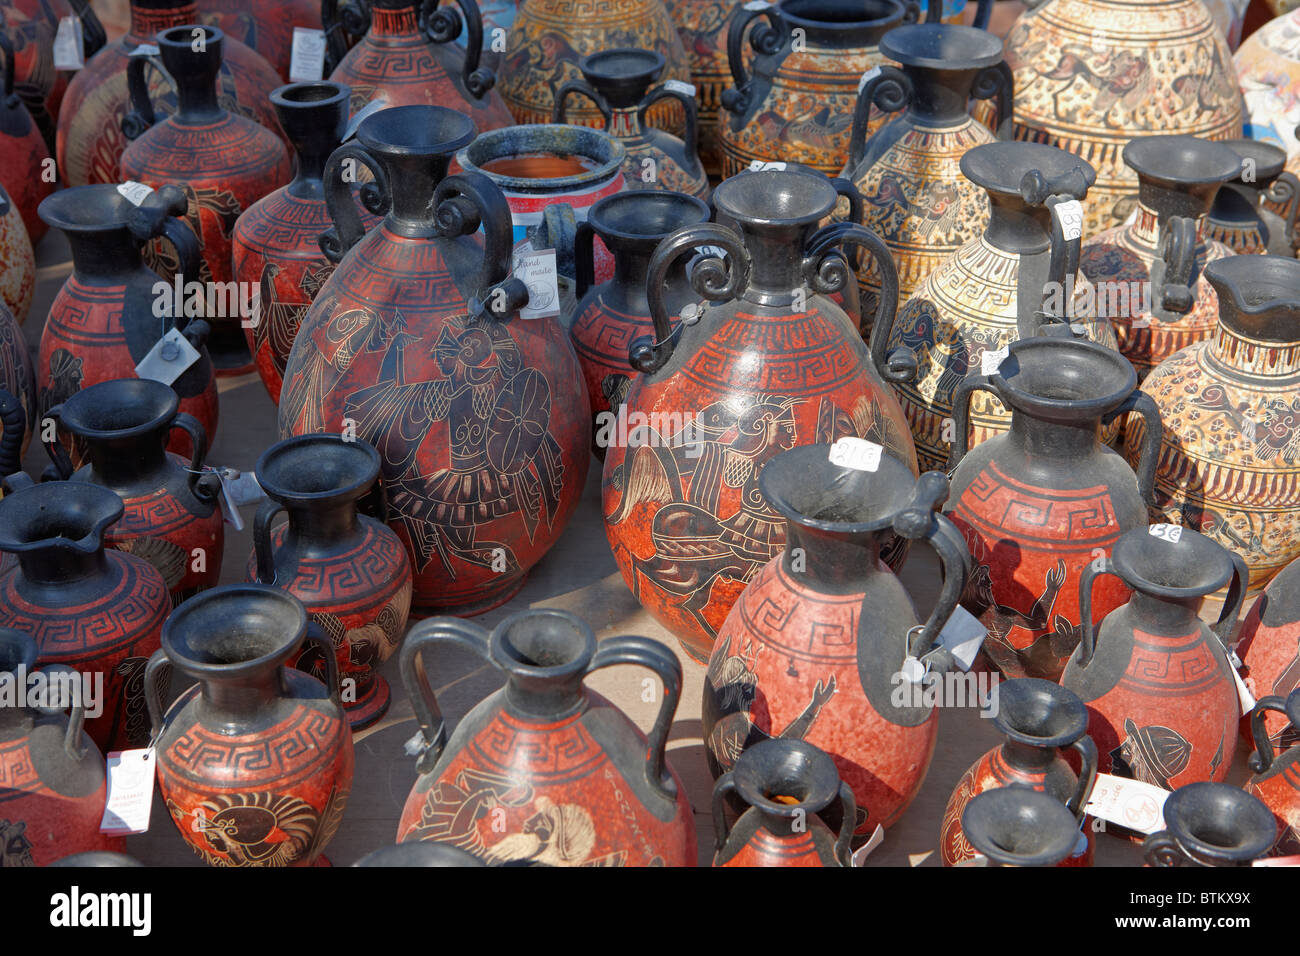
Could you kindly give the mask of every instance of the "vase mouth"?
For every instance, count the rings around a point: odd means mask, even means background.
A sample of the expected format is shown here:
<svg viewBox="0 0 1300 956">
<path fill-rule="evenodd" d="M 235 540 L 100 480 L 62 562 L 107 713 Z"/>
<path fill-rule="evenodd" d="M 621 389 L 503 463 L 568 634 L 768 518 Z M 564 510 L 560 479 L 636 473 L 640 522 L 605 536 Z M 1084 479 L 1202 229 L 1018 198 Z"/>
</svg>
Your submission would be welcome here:
<svg viewBox="0 0 1300 956">
<path fill-rule="evenodd" d="M 518 193 L 553 193 L 581 187 L 593 187 L 619 175 L 627 153 L 623 144 L 599 130 L 562 124 L 524 124 L 484 132 L 457 153 L 456 160 L 464 170 L 479 172 L 491 179 L 502 189 Z M 505 174 L 482 168 L 494 160 L 546 155 L 584 158 L 594 165 L 582 172 L 569 175 L 549 177 L 529 177 Z"/>
<path fill-rule="evenodd" d="M 985 30 L 967 26 L 938 23 L 921 23 L 901 26 L 889 31 L 880 41 L 881 54 L 906 66 L 917 68 L 949 71 L 976 70 L 995 65 L 1003 60 L 1003 41 Z"/>
<path fill-rule="evenodd" d="M 112 184 L 91 184 L 58 190 L 42 200 L 38 207 L 38 215 L 48 225 L 68 233 L 84 234 L 128 229 L 135 206 Z"/>
<path fill-rule="evenodd" d="M 1245 172 L 1245 163 L 1249 162 L 1254 164 L 1254 182 L 1247 184 L 1262 188 L 1280 175 L 1286 166 L 1287 152 L 1275 144 L 1253 139 L 1241 138 L 1219 141 L 1221 144 L 1231 149 L 1236 153 L 1243 164 L 1242 172 Z"/>
<path fill-rule="evenodd" d="M 378 481 L 381 468 L 380 456 L 373 446 L 361 439 L 345 439 L 336 433 L 317 433 L 293 437 L 276 443 L 262 453 L 256 464 L 255 473 L 258 482 L 269 497 L 281 503 L 308 503 L 360 498 Z"/>
<path fill-rule="evenodd" d="M 1087 732 L 1088 718 L 1087 708 L 1075 693 L 1057 683 L 1037 678 L 1017 678 L 1001 683 L 997 699 L 998 710 L 993 719 L 995 725 L 1009 738 L 1017 742 L 1040 748 L 1061 748 L 1070 746 Z"/>
<path fill-rule="evenodd" d="M 790 24 L 808 29 L 830 30 L 847 32 L 860 30 L 867 31 L 877 30 L 902 21 L 906 12 L 904 4 L 898 0 L 778 0 L 777 6 L 780 16 Z"/>
<path fill-rule="evenodd" d="M 307 630 L 307 613 L 301 601 L 282 589 L 260 584 L 237 584 L 217 587 L 194 596 L 174 609 L 163 624 L 161 644 L 169 659 L 191 676 L 236 679 L 247 678 L 284 663 L 300 646 Z"/>
<path fill-rule="evenodd" d="M 822 175 L 809 175 L 808 171 L 767 169 L 758 171 L 746 170 L 719 183 L 712 192 L 711 202 L 714 208 L 738 222 L 755 226 L 804 226 L 819 222 L 834 209 L 839 197 L 829 179 Z"/>
<path fill-rule="evenodd" d="M 1187 850 L 1200 859 L 1220 863 L 1243 863 L 1261 857 L 1270 850 L 1277 838 L 1277 828 L 1272 812 L 1259 799 L 1239 788 L 1228 784 L 1202 781 L 1183 785 L 1171 793 L 1164 804 L 1163 815 L 1167 829 Z"/>
<path fill-rule="evenodd" d="M 959 161 L 960 170 L 966 178 L 992 194 L 1017 198 L 1021 197 L 1021 185 L 1026 174 L 1036 170 L 1049 180 L 1061 178 L 1079 168 L 1089 189 L 1095 184 L 1097 175 L 1094 167 L 1086 161 L 1060 148 L 1041 143 L 1027 142 L 995 142 L 976 146 L 964 154 Z"/>
<path fill-rule="evenodd" d="M 10 628 L 0 628 L 0 674 L 15 674 L 20 667 L 29 674 L 37 667 L 39 654 L 35 640 L 30 634 Z"/>
<path fill-rule="evenodd" d="M 491 657 L 500 667 L 511 675 L 543 681 L 560 681 L 584 674 L 596 651 L 597 644 L 594 633 L 586 622 L 566 611 L 540 608 L 519 612 L 503 620 L 493 631 L 491 639 Z"/>
<path fill-rule="evenodd" d="M 1206 263 L 1203 274 L 1214 289 L 1220 301 L 1221 321 L 1230 321 L 1243 334 L 1269 342 L 1290 344 L 1300 340 L 1300 260 L 1274 255 L 1236 255 Z"/>
<path fill-rule="evenodd" d="M 1017 784 L 981 792 L 970 800 L 962 814 L 961 824 L 966 837 L 976 850 L 995 863 L 1013 866 L 1052 866 L 1066 858 L 1078 842 L 1079 824 L 1065 805 L 1046 793 Z"/>
<path fill-rule="evenodd" d="M 1122 156 L 1125 163 L 1136 172 L 1141 179 L 1175 188 L 1222 183 L 1237 177 L 1242 169 L 1242 158 L 1228 145 L 1183 134 L 1161 135 L 1134 137 L 1123 149 Z"/>
<path fill-rule="evenodd" d="M 908 466 L 887 452 L 882 453 L 878 469 L 873 472 L 832 464 L 829 458 L 832 445 L 825 443 L 798 447 L 781 452 L 765 465 L 759 475 L 760 490 L 771 507 L 785 519 L 801 527 L 848 536 L 869 534 L 890 528 L 896 515 L 908 505 L 917 479 Z"/>
<path fill-rule="evenodd" d="M 88 386 L 66 399 L 59 417 L 62 424 L 70 431 L 90 441 L 110 442 L 143 437 L 161 432 L 178 412 L 179 398 L 173 389 L 156 381 L 144 379 L 119 379 Z"/>
<path fill-rule="evenodd" d="M 592 85 L 627 95 L 639 95 L 658 80 L 666 66 L 666 58 L 656 51 L 627 47 L 619 47 L 596 52 L 583 57 L 578 62 L 578 69 Z"/>
<path fill-rule="evenodd" d="M 7 495 L 0 502 L 0 550 L 20 555 L 35 552 L 57 550 L 92 555 L 102 550 L 104 532 L 124 516 L 123 499 L 114 491 L 88 482 L 72 481 L 56 481 L 29 486 Z"/>
<path fill-rule="evenodd" d="M 1089 341 L 1044 336 L 1019 340 L 1009 345 L 1007 356 L 989 378 L 997 389 L 1004 391 L 1013 407 L 1035 418 L 1070 422 L 1102 417 L 1125 401 L 1138 385 L 1137 375 L 1131 363 L 1117 351 Z"/>
<path fill-rule="evenodd" d="M 1235 568 L 1231 554 L 1214 540 L 1189 528 L 1181 528 L 1177 542 L 1151 534 L 1151 528 L 1143 527 L 1124 532 L 1112 548 L 1111 562 L 1125 582 L 1134 589 L 1158 598 L 1177 601 L 1195 600 L 1218 591 L 1232 580 Z"/>
<path fill-rule="evenodd" d="M 803 814 L 820 812 L 838 798 L 840 779 L 834 763 L 825 752 L 803 740 L 774 738 L 759 742 L 745 749 L 737 759 L 731 773 L 737 792 L 744 802 L 766 814 L 795 819 Z"/>
<path fill-rule="evenodd" d="M 269 96 L 271 103 L 278 108 L 292 110 L 310 107 L 324 108 L 350 102 L 351 88 L 344 84 L 326 80 L 288 83 L 273 90 Z"/>
<path fill-rule="evenodd" d="M 600 199 L 588 209 L 588 220 L 592 227 L 602 238 L 628 244 L 644 245 L 652 248 L 668 235 L 680 228 L 707 222 L 710 214 L 707 204 L 695 197 L 686 194 L 664 190 L 639 190 L 620 192 Z"/>
<path fill-rule="evenodd" d="M 364 147 L 380 155 L 395 156 L 451 156 L 474 139 L 475 127 L 473 120 L 464 113 L 446 107 L 422 105 L 409 105 L 381 109 L 363 119 L 356 130 L 356 138 Z"/>
</svg>

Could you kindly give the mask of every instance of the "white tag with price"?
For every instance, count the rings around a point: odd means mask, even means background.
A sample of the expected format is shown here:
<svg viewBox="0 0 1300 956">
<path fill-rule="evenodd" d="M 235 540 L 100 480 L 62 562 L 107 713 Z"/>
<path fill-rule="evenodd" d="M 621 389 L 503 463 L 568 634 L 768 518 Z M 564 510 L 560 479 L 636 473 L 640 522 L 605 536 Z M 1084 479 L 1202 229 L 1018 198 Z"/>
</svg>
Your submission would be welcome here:
<svg viewBox="0 0 1300 956">
<path fill-rule="evenodd" d="M 84 68 L 83 45 L 83 26 L 78 18 L 70 16 L 60 18 L 53 44 L 54 66 L 56 70 L 67 71 L 75 71 Z"/>
<path fill-rule="evenodd" d="M 156 756 L 152 748 L 108 753 L 107 758 L 107 801 L 100 825 L 100 832 L 116 836 L 143 833 L 148 830 L 154 789 Z"/>
<path fill-rule="evenodd" d="M 1228 660 L 1238 692 L 1240 707 L 1242 715 L 1249 715 L 1254 709 L 1257 702 L 1239 671 L 1244 665 L 1240 658 L 1235 651 L 1228 651 Z"/>
<path fill-rule="evenodd" d="M 784 171 L 787 167 L 786 162 L 768 162 L 760 160 L 753 160 L 748 167 L 749 171 L 765 171 L 769 170 Z"/>
<path fill-rule="evenodd" d="M 136 367 L 135 372 L 139 378 L 154 380 L 170 386 L 199 359 L 200 353 L 181 332 L 173 327 L 162 337 Z"/>
<path fill-rule="evenodd" d="M 130 56 L 156 56 L 160 54 L 160 49 L 157 45 L 151 44 L 141 44 L 129 53 Z"/>
<path fill-rule="evenodd" d="M 135 206 L 139 206 L 155 191 L 145 184 L 133 181 L 128 181 L 117 186 L 117 191 Z"/>
<path fill-rule="evenodd" d="M 324 30 L 295 27 L 293 33 L 290 72 L 290 82 L 321 81 L 324 75 L 326 43 Z"/>
<path fill-rule="evenodd" d="M 1171 543 L 1179 543 L 1182 531 L 1182 526 L 1171 524 L 1154 524 L 1149 527 L 1148 531 L 1150 536 L 1159 538 Z"/>
<path fill-rule="evenodd" d="M 851 860 L 852 867 L 863 867 L 868 856 L 883 843 L 885 833 L 881 824 L 877 824 L 867 842 L 857 850 L 852 853 Z"/>
<path fill-rule="evenodd" d="M 1082 234 L 1083 214 L 1081 203 L 1077 200 L 1070 200 L 1056 204 L 1053 208 L 1053 213 L 1061 224 L 1063 235 L 1066 241 L 1072 241 L 1078 239 Z"/>
<path fill-rule="evenodd" d="M 558 316 L 560 312 L 560 300 L 556 254 L 554 249 L 534 250 L 530 243 L 515 250 L 513 274 L 527 286 L 529 294 L 528 303 L 518 311 L 520 319 L 537 319 Z"/>
<path fill-rule="evenodd" d="M 835 465 L 861 471 L 874 472 L 878 470 L 883 452 L 883 446 L 867 440 L 849 436 L 837 440 L 830 448 L 829 461 Z"/>
<path fill-rule="evenodd" d="M 863 73 L 858 85 L 858 91 L 860 95 L 868 83 L 880 76 L 882 71 L 880 66 L 876 66 Z"/>
<path fill-rule="evenodd" d="M 987 630 L 981 621 L 960 605 L 958 604 L 938 635 L 938 642 L 950 652 L 963 672 L 969 671 L 987 635 Z"/>
<path fill-rule="evenodd" d="M 750 0 L 744 4 L 743 9 L 755 12 L 761 12 L 770 8 L 773 4 L 767 0 Z"/>
<path fill-rule="evenodd" d="M 1164 828 L 1162 809 L 1170 792 L 1152 784 L 1099 772 L 1093 792 L 1085 808 L 1087 814 L 1114 824 L 1150 835 Z"/>
<path fill-rule="evenodd" d="M 679 80 L 671 79 L 664 82 L 663 87 L 668 90 L 677 93 L 693 98 L 697 95 L 696 87 L 692 84 Z"/>
<path fill-rule="evenodd" d="M 988 376 L 995 374 L 999 369 L 1002 363 L 1009 356 L 1009 347 L 1004 345 L 1001 349 L 984 351 L 981 356 L 981 375 Z"/>
</svg>

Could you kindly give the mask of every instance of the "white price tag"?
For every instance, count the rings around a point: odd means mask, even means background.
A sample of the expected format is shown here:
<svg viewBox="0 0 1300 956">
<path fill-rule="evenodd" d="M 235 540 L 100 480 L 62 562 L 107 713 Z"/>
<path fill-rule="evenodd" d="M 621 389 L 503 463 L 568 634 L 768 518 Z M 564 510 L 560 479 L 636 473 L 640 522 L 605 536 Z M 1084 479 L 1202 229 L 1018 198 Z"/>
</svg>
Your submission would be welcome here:
<svg viewBox="0 0 1300 956">
<path fill-rule="evenodd" d="M 985 350 L 981 356 L 981 375 L 988 376 L 995 374 L 999 369 L 1002 363 L 1009 356 L 1009 346 L 1004 346 L 996 350 Z"/>
<path fill-rule="evenodd" d="M 293 31 L 290 73 L 289 78 L 291 82 L 321 81 L 324 77 L 326 43 L 324 30 L 296 27 Z"/>
<path fill-rule="evenodd" d="M 833 443 L 829 452 L 829 461 L 835 465 L 861 471 L 874 472 L 878 470 L 884 447 L 871 441 L 847 435 Z"/>
<path fill-rule="evenodd" d="M 217 474 L 221 487 L 221 506 L 224 520 L 228 523 L 237 531 L 243 531 L 244 523 L 239 508 L 238 494 L 236 490 L 236 486 L 239 480 L 239 472 L 234 469 L 219 469 L 209 468 L 208 470 Z"/>
<path fill-rule="evenodd" d="M 857 850 L 852 853 L 851 860 L 852 867 L 860 867 L 865 866 L 865 861 L 868 856 L 883 843 L 884 835 L 883 825 L 877 824 L 868 841 Z"/>
<path fill-rule="evenodd" d="M 1257 702 L 1238 670 L 1239 663 L 1234 652 L 1229 659 L 1230 667 L 1237 689 L 1242 715 L 1249 715 L 1254 709 Z"/>
<path fill-rule="evenodd" d="M 1072 241 L 1077 239 L 1081 236 L 1083 220 L 1083 212 L 1081 203 L 1077 200 L 1069 200 L 1052 206 L 1053 213 L 1061 224 L 1063 235 L 1066 241 Z"/>
<path fill-rule="evenodd" d="M 689 97 L 693 98 L 697 95 L 696 87 L 692 84 L 679 80 L 671 79 L 664 82 L 663 87 L 673 92 L 682 94 Z"/>
<path fill-rule="evenodd" d="M 1095 787 L 1085 809 L 1087 814 L 1114 824 L 1149 835 L 1164 828 L 1162 809 L 1170 792 L 1152 784 L 1132 779 L 1102 773 L 1097 775 Z"/>
<path fill-rule="evenodd" d="M 110 752 L 107 756 L 107 800 L 100 826 L 100 832 L 116 836 L 143 833 L 148 830 L 155 780 L 156 756 L 153 748 Z"/>
<path fill-rule="evenodd" d="M 228 467 L 216 469 L 232 504 L 239 507 L 256 503 L 266 496 L 253 471 L 242 471 Z"/>
<path fill-rule="evenodd" d="M 968 672 L 980 650 L 987 633 L 985 626 L 961 605 L 957 605 L 953 613 L 940 632 L 938 639 L 939 644 L 949 650 L 963 672 Z"/>
<path fill-rule="evenodd" d="M 925 676 L 927 668 L 917 657 L 909 655 L 904 660 L 899 672 L 909 683 L 916 684 L 920 683 Z"/>
<path fill-rule="evenodd" d="M 784 171 L 787 167 L 787 163 L 778 161 L 770 162 L 759 160 L 753 160 L 748 167 L 749 171 L 765 171 L 769 170 Z"/>
<path fill-rule="evenodd" d="M 1149 526 L 1148 532 L 1150 536 L 1160 538 L 1171 543 L 1178 543 L 1181 537 L 1182 530 L 1182 526 L 1171 524 L 1154 524 Z"/>
<path fill-rule="evenodd" d="M 744 4 L 743 9 L 750 11 L 760 12 L 770 8 L 773 4 L 767 0 L 750 0 Z"/>
<path fill-rule="evenodd" d="M 133 181 L 128 181 L 117 186 L 117 191 L 135 206 L 139 206 L 155 191 L 145 184 Z"/>
<path fill-rule="evenodd" d="M 880 75 L 882 71 L 880 66 L 878 65 L 865 72 L 860 79 L 858 87 L 858 93 L 861 94 L 867 84 Z"/>
<path fill-rule="evenodd" d="M 560 301 L 556 253 L 555 249 L 535 250 L 529 246 L 515 250 L 513 274 L 528 287 L 529 301 L 518 313 L 521 319 L 536 319 L 558 316 L 560 311 Z"/>
<path fill-rule="evenodd" d="M 129 53 L 130 56 L 156 56 L 160 54 L 160 49 L 157 45 L 151 44 L 141 44 Z"/>
<path fill-rule="evenodd" d="M 83 47 L 83 26 L 78 18 L 70 16 L 60 18 L 53 45 L 54 66 L 56 70 L 67 71 L 81 70 L 84 66 Z"/>
<path fill-rule="evenodd" d="M 138 378 L 154 380 L 170 386 L 199 359 L 201 353 L 174 327 L 162 337 L 135 368 Z"/>
</svg>

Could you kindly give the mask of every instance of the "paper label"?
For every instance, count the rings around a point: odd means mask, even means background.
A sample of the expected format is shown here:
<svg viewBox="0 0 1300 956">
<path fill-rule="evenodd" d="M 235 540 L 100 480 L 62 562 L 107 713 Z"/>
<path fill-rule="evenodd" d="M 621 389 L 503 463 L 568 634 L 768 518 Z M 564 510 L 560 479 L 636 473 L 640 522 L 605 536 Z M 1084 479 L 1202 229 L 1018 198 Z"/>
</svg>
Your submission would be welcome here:
<svg viewBox="0 0 1300 956">
<path fill-rule="evenodd" d="M 866 858 L 884 842 L 884 832 L 882 824 L 877 824 L 868 841 L 851 854 L 851 864 L 854 868 L 864 866 Z"/>
<path fill-rule="evenodd" d="M 919 659 L 909 654 L 904 660 L 899 672 L 909 683 L 916 684 L 921 682 L 927 671 L 927 667 Z"/>
<path fill-rule="evenodd" d="M 835 465 L 861 471 L 876 472 L 879 467 L 883 451 L 883 446 L 870 441 L 852 436 L 846 436 L 833 443 L 829 452 L 829 462 Z"/>
<path fill-rule="evenodd" d="M 1182 526 L 1171 524 L 1154 524 L 1149 526 L 1148 532 L 1150 536 L 1160 538 L 1171 543 L 1175 543 L 1179 542 L 1183 528 Z"/>
<path fill-rule="evenodd" d="M 1235 665 L 1229 665 L 1237 688 L 1242 715 L 1249 715 L 1255 708 L 1257 702 Z"/>
<path fill-rule="evenodd" d="M 778 161 L 768 162 L 760 160 L 755 160 L 750 163 L 748 171 L 765 171 L 769 170 L 784 171 L 787 167 L 787 163 Z"/>
<path fill-rule="evenodd" d="M 216 469 L 231 502 L 234 506 L 239 507 L 256 503 L 266 496 L 253 471 L 246 471 L 242 472 L 233 468 Z"/>
<path fill-rule="evenodd" d="M 146 184 L 133 181 L 128 181 L 117 186 L 117 191 L 135 206 L 139 206 L 155 191 Z"/>
<path fill-rule="evenodd" d="M 199 359 L 200 354 L 181 332 L 173 327 L 162 337 L 135 368 L 138 378 L 154 380 L 170 386 Z"/>
<path fill-rule="evenodd" d="M 767 0 L 750 0 L 744 4 L 743 9 L 749 11 L 760 12 L 769 9 L 773 4 Z"/>
<path fill-rule="evenodd" d="M 1081 203 L 1073 199 L 1055 204 L 1052 208 L 1053 214 L 1061 225 L 1063 236 L 1066 241 L 1072 241 L 1078 239 L 1082 234 L 1083 213 Z"/>
<path fill-rule="evenodd" d="M 960 605 L 957 605 L 952 615 L 939 633 L 938 642 L 950 652 L 963 672 L 968 672 L 980 650 L 987 633 L 986 627 L 973 615 Z"/>
<path fill-rule="evenodd" d="M 149 44 L 142 44 L 129 53 L 130 56 L 156 56 L 160 54 L 160 49 L 157 45 Z"/>
<path fill-rule="evenodd" d="M 290 72 L 289 78 L 291 82 L 321 81 L 324 77 L 325 55 L 326 47 L 325 34 L 323 30 L 295 27 L 293 33 Z"/>
<path fill-rule="evenodd" d="M 983 352 L 981 356 L 981 375 L 988 376 L 995 374 L 1004 360 L 1009 356 L 1009 346 L 1004 346 L 999 349 Z"/>
<path fill-rule="evenodd" d="M 861 94 L 867 84 L 879 76 L 882 71 L 879 65 L 866 71 L 860 79 L 858 87 L 858 93 Z"/>
<path fill-rule="evenodd" d="M 72 15 L 60 18 L 53 46 L 54 66 L 56 70 L 69 71 L 81 70 L 84 66 L 83 47 L 83 27 L 81 21 Z"/>
<path fill-rule="evenodd" d="M 559 316 L 560 302 L 556 253 L 555 249 L 533 250 L 530 244 L 515 250 L 513 274 L 528 287 L 529 301 L 518 313 L 521 319 L 536 319 Z"/>
<path fill-rule="evenodd" d="M 107 756 L 107 802 L 100 826 L 100 832 L 116 836 L 143 833 L 148 830 L 154 787 L 156 762 L 154 748 L 110 752 Z"/>
<path fill-rule="evenodd" d="M 697 92 L 695 85 L 679 80 L 671 79 L 664 82 L 663 87 L 670 91 L 694 98 Z"/>
<path fill-rule="evenodd" d="M 1085 809 L 1088 815 L 1149 835 L 1164 829 L 1163 806 L 1170 792 L 1151 784 L 1110 774 L 1098 773 L 1093 792 Z"/>
</svg>

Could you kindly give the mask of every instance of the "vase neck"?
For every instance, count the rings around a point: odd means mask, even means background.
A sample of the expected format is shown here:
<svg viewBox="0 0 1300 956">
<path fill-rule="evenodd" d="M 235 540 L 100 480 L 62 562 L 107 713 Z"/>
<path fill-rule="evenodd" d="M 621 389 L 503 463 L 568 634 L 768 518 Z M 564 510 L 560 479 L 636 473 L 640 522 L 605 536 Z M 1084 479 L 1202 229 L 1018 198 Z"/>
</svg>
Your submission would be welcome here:
<svg viewBox="0 0 1300 956">
<path fill-rule="evenodd" d="M 1050 213 L 1044 206 L 1030 206 L 1018 197 L 1012 197 L 996 192 L 990 192 L 990 219 L 984 235 L 987 242 L 997 248 L 1011 254 L 1024 255 L 1039 254 L 1050 250 Z"/>
<path fill-rule="evenodd" d="M 506 701 L 511 711 L 518 716 L 533 719 L 560 720 L 579 712 L 584 708 L 585 696 L 582 685 L 586 669 L 580 672 L 559 677 L 540 677 L 527 674 L 511 673 L 508 678 L 505 690 Z"/>
<path fill-rule="evenodd" d="M 176 89 L 178 108 L 171 121 L 183 126 L 206 126 L 222 119 L 228 114 L 219 104 L 217 88 L 219 74 L 215 72 L 199 74 L 178 82 Z"/>
<path fill-rule="evenodd" d="M 1044 773 L 1056 757 L 1056 748 L 1052 746 L 1041 746 L 1007 738 L 1001 748 L 1001 755 L 1008 765 L 1028 775 L 1035 775 Z"/>
<path fill-rule="evenodd" d="M 634 106 L 625 108 L 616 108 L 611 110 L 611 118 L 606 130 L 609 135 L 617 139 L 630 139 L 641 135 L 643 131 L 638 116 L 637 108 Z"/>
<path fill-rule="evenodd" d="M 818 529 L 786 519 L 786 547 L 782 557 L 783 568 L 792 579 L 802 583 L 815 592 L 827 594 L 852 594 L 864 591 L 864 578 L 878 573 L 880 550 L 880 532 L 856 533 Z"/>
<path fill-rule="evenodd" d="M 371 27 L 368 35 L 372 39 L 399 39 L 408 40 L 419 35 L 419 28 L 416 3 L 407 3 L 373 7 L 371 14 Z"/>
<path fill-rule="evenodd" d="M 803 268 L 803 251 L 806 247 L 808 238 L 818 224 L 754 224 L 742 222 L 739 225 L 744 247 L 749 256 L 751 264 L 749 283 L 741 296 L 747 300 L 763 302 L 770 297 L 788 297 L 804 285 Z"/>
<path fill-rule="evenodd" d="M 75 229 L 64 229 L 67 236 L 73 260 L 74 273 L 79 279 L 88 280 L 113 279 L 132 273 L 143 267 L 143 260 L 140 245 L 126 227 L 109 229 L 91 228 L 83 232 Z"/>
<path fill-rule="evenodd" d="M 946 126 L 965 121 L 969 115 L 967 109 L 977 70 L 968 69 L 960 70 L 926 68 L 905 66 L 904 71 L 913 83 L 913 101 L 908 113 L 914 125 L 930 127 Z"/>
<path fill-rule="evenodd" d="M 1265 342 L 1247 336 L 1233 328 L 1221 318 L 1217 324 L 1209 343 L 1209 355 L 1219 364 L 1241 374 L 1257 379 L 1290 379 L 1300 373 L 1300 341 L 1289 343 Z"/>
<path fill-rule="evenodd" d="M 138 43 L 148 43 L 162 30 L 191 23 L 197 23 L 199 18 L 196 3 L 191 0 L 154 0 L 154 2 L 143 2 L 136 0 L 130 4 L 130 27 L 128 37 Z"/>
<path fill-rule="evenodd" d="M 1100 446 L 1101 423 L 1099 418 L 1082 416 L 1075 421 L 1046 420 L 1017 409 L 1013 397 L 1010 401 L 1012 412 L 1009 437 L 1011 444 L 1027 457 L 1065 462 L 1081 462 L 1096 454 Z"/>
<path fill-rule="evenodd" d="M 248 676 L 238 679 L 204 677 L 199 679 L 201 694 L 200 720 L 207 725 L 228 728 L 229 732 L 237 732 L 239 728 L 253 721 L 270 702 L 283 695 L 281 665 L 275 664 Z"/>
<path fill-rule="evenodd" d="M 1136 213 L 1136 217 L 1130 228 L 1130 234 L 1135 242 L 1153 251 L 1159 248 L 1160 228 L 1170 215 L 1184 215 L 1180 213 L 1162 212 L 1156 208 L 1139 202 Z M 1206 239 L 1208 209 L 1194 216 L 1196 227 L 1196 240 L 1199 252 L 1203 247 Z"/>
<path fill-rule="evenodd" d="M 360 533 L 361 526 L 355 500 L 350 496 L 343 500 L 307 502 L 297 501 L 285 502 L 289 519 L 284 546 L 293 546 L 299 553 L 306 552 L 329 551 L 337 548 L 339 543 L 353 539 Z"/>
<path fill-rule="evenodd" d="M 121 487 L 132 483 L 148 475 L 162 471 L 167 467 L 169 460 L 166 455 L 166 431 L 160 429 L 127 439 L 104 440 L 100 439 L 86 439 L 89 459 L 96 479 L 107 487 Z"/>
<path fill-rule="evenodd" d="M 1136 623 L 1158 634 L 1183 635 L 1195 629 L 1199 622 L 1197 610 L 1203 598 L 1177 599 L 1159 597 L 1135 590 L 1128 604 Z"/>
<path fill-rule="evenodd" d="M 106 553 L 102 547 L 89 554 L 76 550 L 52 545 L 18 555 L 19 564 L 24 578 L 33 585 L 61 587 L 72 583 L 109 574 L 109 565 Z"/>
<path fill-rule="evenodd" d="M 432 200 L 438 186 L 447 175 L 452 156 L 446 154 L 426 155 L 405 155 L 398 153 L 384 153 L 379 157 L 389 177 L 391 190 L 391 206 L 388 219 L 402 235 L 422 237 L 438 236 Z"/>
</svg>

